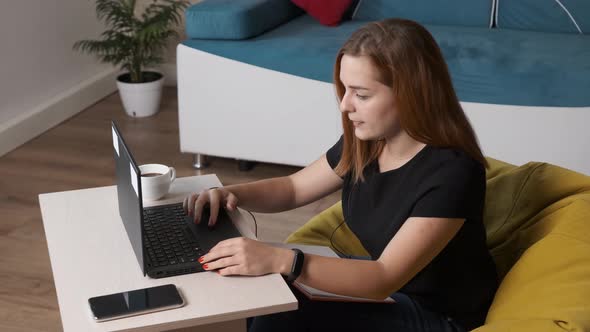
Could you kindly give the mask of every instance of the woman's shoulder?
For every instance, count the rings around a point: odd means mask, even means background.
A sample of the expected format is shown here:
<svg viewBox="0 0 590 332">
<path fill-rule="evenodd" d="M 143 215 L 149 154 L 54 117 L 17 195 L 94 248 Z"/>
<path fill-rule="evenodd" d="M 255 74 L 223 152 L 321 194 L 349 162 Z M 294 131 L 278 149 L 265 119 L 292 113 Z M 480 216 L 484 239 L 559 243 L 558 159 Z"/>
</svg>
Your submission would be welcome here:
<svg viewBox="0 0 590 332">
<path fill-rule="evenodd" d="M 450 147 L 441 147 L 429 146 L 427 156 L 423 161 L 428 173 L 443 176 L 460 176 L 462 177 L 472 175 L 485 175 L 485 167 L 478 161 L 463 151 L 462 150 Z"/>
<path fill-rule="evenodd" d="M 336 168 L 336 167 L 340 160 L 342 155 L 343 143 L 343 136 L 340 136 L 339 140 L 326 152 L 326 156 L 328 163 L 332 169 Z"/>
</svg>

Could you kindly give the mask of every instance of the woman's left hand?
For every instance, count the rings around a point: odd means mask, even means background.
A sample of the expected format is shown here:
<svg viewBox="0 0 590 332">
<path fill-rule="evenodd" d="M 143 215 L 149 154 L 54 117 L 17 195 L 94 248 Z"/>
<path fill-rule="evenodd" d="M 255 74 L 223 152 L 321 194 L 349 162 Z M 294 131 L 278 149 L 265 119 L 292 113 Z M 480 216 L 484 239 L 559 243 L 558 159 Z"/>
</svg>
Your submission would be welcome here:
<svg viewBox="0 0 590 332">
<path fill-rule="evenodd" d="M 293 253 L 290 249 L 277 248 L 249 238 L 240 237 L 221 241 L 206 254 L 199 258 L 199 262 L 202 264 L 204 269 L 209 271 L 215 270 L 222 275 L 244 275 L 255 276 L 273 273 L 288 273 L 287 268 L 293 260 Z"/>
</svg>

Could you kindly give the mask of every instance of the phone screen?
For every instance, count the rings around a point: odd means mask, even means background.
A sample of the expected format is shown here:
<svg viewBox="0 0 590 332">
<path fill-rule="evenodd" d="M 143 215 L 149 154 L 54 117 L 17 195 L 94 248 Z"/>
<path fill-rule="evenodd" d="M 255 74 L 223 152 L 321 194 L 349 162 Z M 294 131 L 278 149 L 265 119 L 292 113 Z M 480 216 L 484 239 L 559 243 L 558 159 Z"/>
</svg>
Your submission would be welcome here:
<svg viewBox="0 0 590 332">
<path fill-rule="evenodd" d="M 179 307 L 184 304 L 183 300 L 174 284 L 153 287 L 89 298 L 89 304 L 96 320 L 101 321 L 151 312 Z"/>
</svg>

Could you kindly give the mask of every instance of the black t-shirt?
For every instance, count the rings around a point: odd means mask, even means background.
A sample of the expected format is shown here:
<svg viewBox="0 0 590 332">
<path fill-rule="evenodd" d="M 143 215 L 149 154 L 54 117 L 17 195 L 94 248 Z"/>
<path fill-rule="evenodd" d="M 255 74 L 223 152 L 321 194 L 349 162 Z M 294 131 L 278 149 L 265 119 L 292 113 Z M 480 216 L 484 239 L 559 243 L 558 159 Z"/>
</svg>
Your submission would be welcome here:
<svg viewBox="0 0 590 332">
<path fill-rule="evenodd" d="M 400 168 L 380 173 L 377 161 L 373 162 L 364 169 L 365 180 L 353 184 L 350 174 L 345 175 L 342 193 L 342 205 L 346 223 L 359 239 L 374 260 L 378 259 L 389 242 L 409 217 L 466 218 L 465 222 L 457 234 L 431 262 L 398 291 L 408 295 L 431 310 L 448 315 L 469 329 L 482 325 L 498 284 L 495 266 L 486 246 L 486 235 L 482 220 L 486 186 L 485 167 L 463 152 L 457 150 L 426 145 L 418 154 Z M 333 169 L 338 164 L 342 151 L 342 138 L 326 154 L 328 162 Z"/>
</svg>

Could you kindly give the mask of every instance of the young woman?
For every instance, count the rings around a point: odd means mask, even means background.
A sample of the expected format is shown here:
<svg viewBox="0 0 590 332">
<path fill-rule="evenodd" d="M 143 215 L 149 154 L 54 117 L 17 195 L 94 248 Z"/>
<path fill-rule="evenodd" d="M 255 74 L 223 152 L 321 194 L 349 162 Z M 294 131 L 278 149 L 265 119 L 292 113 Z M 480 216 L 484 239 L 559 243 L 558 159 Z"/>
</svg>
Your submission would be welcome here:
<svg viewBox="0 0 590 332">
<path fill-rule="evenodd" d="M 289 210 L 309 203 L 341 189 L 343 212 L 347 224 L 371 255 L 371 260 L 342 259 L 305 255 L 302 269 L 297 280 L 317 289 L 348 296 L 383 299 L 391 295 L 397 302 L 393 304 L 342 303 L 310 301 L 293 289 L 301 304 L 297 311 L 257 317 L 250 328 L 255 331 L 362 330 L 377 331 L 466 331 L 482 325 L 497 286 L 495 267 L 486 245 L 486 237 L 482 219 L 485 191 L 485 161 L 474 133 L 457 99 L 446 64 L 435 41 L 425 28 L 411 21 L 396 18 L 367 24 L 355 32 L 339 51 L 335 64 L 334 79 L 342 116 L 343 136 L 327 153 L 309 166 L 290 176 L 207 190 L 185 198 L 185 210 L 199 222 L 215 223 L 219 207 L 234 210 L 238 206 L 253 211 L 268 213 Z M 221 275 L 259 275 L 278 272 L 287 275 L 296 256 L 293 250 L 276 248 L 243 237 L 222 241 L 199 260 L 206 270 L 216 270 Z M 211 220 L 200 221 L 201 211 L 207 203 L 211 209 Z"/>
</svg>

